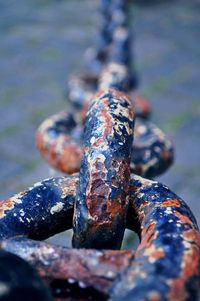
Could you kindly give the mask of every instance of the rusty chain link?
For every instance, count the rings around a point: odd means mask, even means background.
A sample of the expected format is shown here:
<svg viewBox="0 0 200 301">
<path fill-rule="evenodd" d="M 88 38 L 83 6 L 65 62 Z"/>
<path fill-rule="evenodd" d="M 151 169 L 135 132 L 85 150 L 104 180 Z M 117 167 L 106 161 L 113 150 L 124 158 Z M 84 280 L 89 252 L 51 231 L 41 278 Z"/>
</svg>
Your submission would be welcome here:
<svg viewBox="0 0 200 301">
<path fill-rule="evenodd" d="M 31 264 L 51 290 L 54 301 L 89 300 L 140 301 L 144 300 L 197 301 L 199 294 L 200 260 L 200 236 L 196 220 L 186 203 L 164 185 L 155 181 L 147 179 L 140 176 L 153 177 L 165 171 L 171 163 L 173 158 L 172 144 L 158 128 L 147 120 L 137 118 L 139 114 L 135 108 L 133 86 L 130 74 L 130 53 L 128 43 L 129 38 L 125 2 L 121 0 L 101 0 L 102 15 L 105 19 L 102 36 L 106 39 L 101 42 L 95 60 L 99 60 L 99 74 L 76 79 L 70 84 L 69 94 L 75 108 L 60 113 L 44 121 L 37 133 L 37 144 L 41 153 L 50 164 L 62 171 L 73 174 L 61 177 L 51 178 L 37 183 L 32 187 L 0 203 L 0 247 L 4 266 L 8 267 L 6 260 L 20 260 L 19 265 Z M 36 284 L 29 289 L 30 296 L 27 300 L 49 301 L 53 299 L 45 286 L 28 265 L 26 271 L 17 277 L 23 279 L 30 275 L 30 282 Z M 40 241 L 73 227 L 73 249 L 53 245 Z M 125 228 L 137 232 L 140 242 L 135 252 L 120 250 Z M 1 289 L 3 284 L 5 294 L 9 292 L 13 294 L 13 280 L 5 281 L 5 276 L 0 276 L 0 300 L 4 300 Z M 79 94 L 71 93 L 76 85 Z M 12 257 L 11 253 L 23 258 Z M 17 263 L 12 263 L 17 270 Z"/>
<path fill-rule="evenodd" d="M 130 169 L 131 149 L 133 138 L 134 116 L 131 104 L 125 94 L 111 89 L 105 92 L 98 92 L 95 96 L 87 116 L 84 132 L 84 151 L 81 163 L 79 184 L 77 190 L 77 197 L 75 209 L 73 247 L 100 248 L 120 249 L 125 227 L 125 222 L 128 205 L 128 192 L 130 177 Z"/>
</svg>

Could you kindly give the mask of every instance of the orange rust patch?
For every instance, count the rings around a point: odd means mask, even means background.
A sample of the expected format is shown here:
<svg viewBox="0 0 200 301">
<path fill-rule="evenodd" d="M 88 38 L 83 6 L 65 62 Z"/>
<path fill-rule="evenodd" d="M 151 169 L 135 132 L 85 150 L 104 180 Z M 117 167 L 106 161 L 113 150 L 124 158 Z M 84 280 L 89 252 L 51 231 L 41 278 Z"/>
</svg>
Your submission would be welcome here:
<svg viewBox="0 0 200 301">
<path fill-rule="evenodd" d="M 115 89 L 111 89 L 112 93 L 114 96 L 114 97 L 119 98 L 121 98 L 125 100 L 131 104 L 131 101 L 129 96 L 123 92 L 120 91 Z"/>
<path fill-rule="evenodd" d="M 81 147 L 74 143 L 70 143 L 70 144 L 64 146 L 64 148 L 62 154 L 59 158 L 59 160 L 57 156 L 57 165 L 56 167 L 60 169 L 62 171 L 66 173 L 73 174 L 71 173 L 78 172 L 80 169 L 80 163 L 83 153 Z"/>
<path fill-rule="evenodd" d="M 103 142 L 105 145 L 105 143 L 107 136 L 113 135 L 112 134 L 114 124 L 113 126 L 113 120 L 107 108 L 107 102 L 105 102 L 105 109 L 102 110 L 102 116 L 104 120 L 104 124 L 106 124 L 106 128 L 105 126 L 103 136 L 102 138 L 104 138 Z"/>
<path fill-rule="evenodd" d="M 187 299 L 187 293 L 184 286 L 184 282 L 183 279 L 173 279 L 171 283 L 170 288 L 171 288 L 169 294 L 167 296 L 170 301 L 183 301 Z"/>
<path fill-rule="evenodd" d="M 165 254 L 162 248 L 155 248 L 157 247 L 153 244 L 151 244 L 150 247 L 146 248 L 144 251 L 144 255 L 148 257 L 149 262 L 152 263 L 156 261 L 156 260 L 165 256 Z"/>
<path fill-rule="evenodd" d="M 112 203 L 110 202 L 107 203 L 107 210 L 111 216 L 115 218 L 116 216 L 117 215 L 121 215 L 123 213 L 123 209 L 124 205 L 123 207 L 121 203 L 122 199 L 121 201 L 121 196 L 112 200 Z M 126 203 L 125 207 L 127 205 Z"/>
<path fill-rule="evenodd" d="M 35 144 L 36 142 L 36 147 L 38 148 L 42 155 L 44 155 L 45 149 L 44 137 L 42 136 L 44 136 L 43 133 L 39 132 L 41 131 L 39 129 L 36 135 L 36 139 Z"/>
<path fill-rule="evenodd" d="M 149 205 L 149 201 L 143 201 L 139 209 L 139 211 L 142 211 L 145 207 Z"/>
<path fill-rule="evenodd" d="M 190 242 L 194 242 L 198 245 L 200 246 L 200 234 L 197 230 L 193 229 L 189 229 L 191 230 L 188 230 L 182 233 L 184 234 L 182 235 L 184 239 Z"/>
<path fill-rule="evenodd" d="M 100 98 L 104 95 L 106 91 L 102 90 L 97 91 L 94 95 L 94 100 L 96 98 Z"/>
<path fill-rule="evenodd" d="M 141 205 L 137 211 L 139 219 L 140 224 L 142 224 L 144 220 L 147 215 L 151 209 L 148 208 L 149 204 L 149 201 L 143 201 Z M 146 211 L 144 215 L 144 208 L 147 207 L 147 209 L 148 213 Z"/>
<path fill-rule="evenodd" d="M 180 207 L 180 202 L 178 200 L 174 199 L 170 199 L 165 201 L 159 206 L 163 207 L 167 206 L 165 207 L 171 206 L 176 207 Z"/>
<path fill-rule="evenodd" d="M 170 280 L 170 285 L 171 289 L 169 294 L 168 295 L 170 301 L 182 301 L 187 299 L 187 293 L 185 290 L 185 284 L 188 280 L 190 278 L 193 276 L 199 276 L 199 262 L 200 258 L 199 247 L 192 243 L 195 241 L 200 245 L 200 234 L 194 229 L 190 229 L 192 230 L 185 231 L 182 236 L 188 242 L 186 246 L 187 249 L 184 252 L 181 266 L 182 270 L 179 278 Z"/>
<path fill-rule="evenodd" d="M 149 293 L 148 296 L 148 300 L 151 301 L 160 301 L 161 299 L 161 298 L 160 294 L 156 291 L 153 291 Z"/>
<path fill-rule="evenodd" d="M 98 137 L 92 145 L 92 147 L 97 147 L 101 145 L 106 145 L 107 144 L 107 140 L 106 142 L 105 137 L 99 137 L 99 139 Z"/>
<path fill-rule="evenodd" d="M 51 138 L 47 135 L 47 131 L 49 127 L 49 124 L 53 125 L 52 124 L 61 118 L 65 118 L 67 112 L 62 112 L 53 116 L 47 120 L 42 124 L 37 132 L 36 137 L 36 145 L 39 150 L 41 154 L 47 161 L 50 165 L 59 170 L 65 173 L 69 173 L 69 174 L 80 171 L 80 161 L 82 157 L 82 147 L 77 144 L 75 140 L 68 135 L 60 134 L 56 138 Z"/>
<path fill-rule="evenodd" d="M 190 249 L 186 252 L 185 253 L 183 263 L 182 262 L 183 268 L 183 277 L 184 279 L 188 279 L 188 278 L 193 276 L 194 275 L 198 275 L 198 265 L 200 258 L 199 250 L 197 246 L 193 245 L 192 245 Z"/>
<path fill-rule="evenodd" d="M 100 179 L 98 176 L 98 172 L 94 173 L 97 174 L 97 178 L 94 178 L 94 175 L 92 174 L 90 185 L 90 187 L 88 187 L 86 195 L 87 195 L 87 201 L 88 210 L 91 216 L 93 217 L 98 216 L 98 220 L 100 220 L 106 218 L 107 214 L 107 205 L 109 193 L 109 186 L 105 184 L 105 183 L 104 179 Z"/>
<path fill-rule="evenodd" d="M 155 227 L 155 223 L 151 223 L 146 229 L 146 233 L 148 233 L 152 231 Z"/>
<path fill-rule="evenodd" d="M 75 142 L 71 141 L 71 142 L 66 144 L 67 140 L 67 136 L 66 139 L 61 139 L 56 141 L 58 142 L 54 143 L 50 143 L 52 144 L 48 146 L 48 150 L 47 152 L 47 147 L 43 152 L 40 150 L 41 153 L 44 157 L 50 164 L 51 165 L 57 169 L 63 172 L 71 174 L 80 170 L 80 163 L 82 156 L 82 149 Z"/>
<path fill-rule="evenodd" d="M 141 242 L 138 247 L 138 251 L 143 250 L 141 249 L 146 249 L 147 247 L 147 246 L 151 245 L 151 243 L 157 236 L 157 231 L 154 231 L 155 225 L 155 223 L 150 224 L 147 228 L 146 228 L 142 231 L 141 238 Z"/>
<path fill-rule="evenodd" d="M 141 113 L 149 113 L 150 111 L 150 106 L 147 100 L 146 100 L 142 97 L 139 95 L 134 92 L 136 91 L 131 91 L 129 94 L 129 95 L 131 99 L 131 101 L 134 107 L 136 106 L 138 108 L 143 112 Z"/>
<path fill-rule="evenodd" d="M 188 224 L 193 226 L 193 222 L 189 219 L 190 218 L 186 216 L 181 214 L 182 213 L 176 212 L 174 212 L 174 215 L 179 219 L 181 223 L 186 224 Z"/>
<path fill-rule="evenodd" d="M 15 202 L 14 204 L 13 198 L 9 198 L 5 200 L 4 199 L 1 203 L 0 201 L 0 218 L 2 218 L 6 215 L 5 212 L 6 211 L 11 209 L 14 208 Z"/>
</svg>

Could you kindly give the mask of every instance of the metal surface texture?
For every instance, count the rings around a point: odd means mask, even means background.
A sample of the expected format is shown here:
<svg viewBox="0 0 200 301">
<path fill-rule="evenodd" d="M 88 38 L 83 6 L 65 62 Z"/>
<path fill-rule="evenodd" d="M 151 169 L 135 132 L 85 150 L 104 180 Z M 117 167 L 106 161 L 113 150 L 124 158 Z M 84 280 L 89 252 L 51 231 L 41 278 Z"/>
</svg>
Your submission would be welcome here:
<svg viewBox="0 0 200 301">
<path fill-rule="evenodd" d="M 41 154 L 51 166 L 65 173 L 72 173 L 80 171 L 80 163 L 83 153 L 83 146 L 84 126 L 86 109 L 80 113 L 76 112 L 64 111 L 50 117 L 45 120 L 38 129 L 36 139 L 36 144 Z M 131 166 L 132 172 L 142 176 L 151 178 L 163 173 L 171 166 L 174 156 L 173 146 L 171 141 L 157 126 L 150 122 L 142 119 L 136 118 L 135 129 L 135 137 L 132 146 L 132 151 Z"/>
<path fill-rule="evenodd" d="M 80 76 L 73 75 L 69 80 L 68 91 L 68 99 L 71 106 L 64 111 L 46 119 L 42 124 L 38 130 L 36 138 L 36 143 L 40 152 L 50 165 L 59 170 L 65 173 L 71 173 L 80 171 L 80 162 L 83 152 L 82 148 L 83 142 L 83 133 L 85 121 L 85 116 L 90 107 L 92 101 L 95 97 L 96 91 L 115 89 L 126 93 L 130 100 L 135 113 L 136 118 L 140 117 L 136 123 L 135 130 L 135 137 L 133 145 L 132 168 L 132 172 L 142 176 L 152 178 L 165 172 L 173 162 L 174 154 L 172 143 L 168 137 L 158 128 L 145 120 L 150 115 L 150 106 L 146 100 L 139 96 L 133 85 L 133 72 L 131 66 L 131 59 L 132 55 L 131 48 L 131 36 L 128 19 L 128 1 L 101 1 L 101 7 L 100 11 L 102 16 L 109 20 L 111 41 L 109 50 L 105 47 L 108 59 L 102 65 L 98 73 L 94 74 L 90 71 Z M 108 25 L 103 23 L 106 31 L 108 31 Z"/>
<path fill-rule="evenodd" d="M 36 268 L 37 272 L 51 289 L 54 298 L 66 298 L 73 297 L 74 299 L 84 297 L 87 301 L 89 297 L 94 299 L 91 300 L 107 300 L 114 281 L 120 272 L 128 267 L 131 260 L 134 256 L 134 251 L 92 250 L 81 249 L 83 250 L 73 249 L 73 250 L 58 246 L 50 245 L 44 242 L 37 242 L 23 237 L 11 238 L 13 239 L 4 240 L 0 247 L 7 251 L 11 252 L 27 261 Z"/>
<path fill-rule="evenodd" d="M 68 79 L 67 88 L 67 98 L 70 103 L 77 108 L 77 107 L 81 108 L 90 97 L 92 92 L 95 92 L 99 88 L 97 84 L 99 77 L 104 69 L 110 64 L 116 63 L 121 65 L 128 70 L 126 92 L 129 93 L 133 103 L 136 115 L 147 119 L 150 115 L 151 109 L 147 100 L 140 96 L 136 90 L 138 81 L 136 71 L 133 67 L 132 40 L 132 33 L 129 26 L 131 22 L 129 15 L 129 1 L 123 1 L 107 0 L 109 1 L 99 0 L 99 29 L 97 33 L 97 44 L 96 49 L 90 48 L 86 51 L 85 58 L 86 56 L 87 69 L 86 73 L 82 75 L 73 75 Z"/>
<path fill-rule="evenodd" d="M 130 169 L 131 149 L 133 138 L 134 116 L 130 101 L 125 94 L 115 90 L 109 90 L 104 92 L 98 92 L 93 101 L 87 116 L 84 132 L 84 153 L 81 161 L 80 176 L 80 180 L 77 192 L 77 198 L 74 223 L 74 235 L 73 244 L 75 247 L 106 248 L 120 248 L 125 228 L 125 220 L 128 203 L 127 196 L 130 173 Z"/>
<path fill-rule="evenodd" d="M 194 215 L 184 201 L 163 184 L 140 176 L 154 177 L 165 171 L 173 161 L 173 147 L 171 142 L 159 128 L 150 122 L 137 116 L 147 117 L 149 108 L 143 99 L 143 116 L 137 110 L 133 80 L 130 67 L 130 35 L 127 16 L 127 1 L 112 0 L 102 1 L 100 10 L 104 19 L 101 33 L 103 37 L 96 52 L 103 54 L 95 57 L 102 60 L 97 74 L 87 74 L 80 78 L 72 77 L 68 91 L 73 103 L 72 107 L 45 120 L 38 130 L 36 140 L 40 152 L 53 167 L 71 175 L 47 179 L 37 183 L 28 189 L 0 202 L 0 282 L 0 300 L 14 301 L 25 300 L 27 292 L 31 296 L 26 300 L 61 301 L 111 300 L 117 301 L 198 301 L 200 282 L 200 234 Z M 57 246 L 41 241 L 73 227 L 72 249 Z M 120 250 L 125 228 L 136 232 L 140 241 L 135 251 Z M 10 273 L 18 271 L 19 291 L 23 295 L 22 282 L 27 290 L 21 298 L 15 297 L 4 298 L 9 290 L 12 297 L 15 292 L 14 282 L 7 276 L 6 267 Z M 48 291 L 42 280 L 49 287 Z"/>
<path fill-rule="evenodd" d="M 187 205 L 164 185 L 155 181 L 148 180 L 132 174 L 129 184 L 129 204 L 126 219 L 126 227 L 136 232 L 140 238 L 140 243 L 136 250 L 135 254 L 130 251 L 107 251 L 67 249 L 50 245 L 42 242 L 32 241 L 29 237 L 33 238 L 44 237 L 43 233 L 44 229 L 42 223 L 37 223 L 36 217 L 47 220 L 50 231 L 46 231 L 45 238 L 61 231 L 57 226 L 52 228 L 53 223 L 62 225 L 62 230 L 71 228 L 72 224 L 78 181 L 78 175 L 49 179 L 37 184 L 22 194 L 14 196 L 12 200 L 17 200 L 14 206 L 5 207 L 5 202 L 0 204 L 5 213 L 0 222 L 1 236 L 1 248 L 17 255 L 26 260 L 36 268 L 38 272 L 50 286 L 54 297 L 66 298 L 66 294 L 70 295 L 71 290 L 79 291 L 85 296 L 83 300 L 89 300 L 89 295 L 99 296 L 100 300 L 156 300 L 198 300 L 200 269 L 199 271 L 200 236 L 195 219 Z M 37 195 L 40 200 L 38 207 L 39 211 L 47 212 L 47 216 L 35 214 L 35 205 L 33 201 Z M 26 226 L 27 216 L 31 227 Z M 48 205 L 48 199 L 55 201 Z M 19 214 L 23 207 L 23 217 Z M 8 236 L 8 229 L 11 231 L 12 235 Z M 75 286 L 70 287 L 70 282 Z"/>
</svg>

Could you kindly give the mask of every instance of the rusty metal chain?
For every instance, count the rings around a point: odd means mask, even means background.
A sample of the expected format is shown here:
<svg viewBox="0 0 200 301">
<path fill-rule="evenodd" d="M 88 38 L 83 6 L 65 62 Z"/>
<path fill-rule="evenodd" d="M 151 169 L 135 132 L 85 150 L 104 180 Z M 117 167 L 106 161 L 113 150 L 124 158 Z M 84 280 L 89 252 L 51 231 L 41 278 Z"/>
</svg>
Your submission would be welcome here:
<svg viewBox="0 0 200 301">
<path fill-rule="evenodd" d="M 99 7 L 101 19 L 100 26 L 98 33 L 97 44 L 97 49 L 89 49 L 86 54 L 87 62 L 90 72 L 86 74 L 80 75 L 81 74 L 71 76 L 68 81 L 68 99 L 74 106 L 79 108 L 82 106 L 86 99 L 90 98 L 92 92 L 96 91 L 98 87 L 98 78 L 105 66 L 107 68 L 109 63 L 114 61 L 121 69 L 125 69 L 127 73 L 126 80 L 126 87 L 134 105 L 136 115 L 144 118 L 148 118 L 151 110 L 148 102 L 136 92 L 135 88 L 137 87 L 137 79 L 136 70 L 133 71 L 133 63 L 131 49 L 131 38 L 132 34 L 130 31 L 128 16 L 129 7 L 127 1 L 99 0 L 100 4 Z"/>
<path fill-rule="evenodd" d="M 72 228 L 74 206 L 77 192 L 78 176 L 67 176 L 59 178 L 54 178 L 38 183 L 32 188 L 1 203 L 1 208 L 3 215 L 0 222 L 1 234 L 1 248 L 22 257 L 34 266 L 42 278 L 48 283 L 55 298 L 62 298 L 67 301 L 69 297 L 76 299 L 75 295 L 84 296 L 83 300 L 87 300 L 93 296 L 93 300 L 130 300 L 156 300 L 198 300 L 199 276 L 199 257 L 200 237 L 195 219 L 187 205 L 164 185 L 132 174 L 129 185 L 129 203 L 126 218 L 126 227 L 138 233 L 141 241 L 135 253 L 128 251 L 107 251 L 67 249 L 62 247 L 53 246 L 46 243 L 33 241 L 47 238 L 61 231 Z"/>
<path fill-rule="evenodd" d="M 83 133 L 85 117 L 91 102 L 97 90 L 105 90 L 110 88 L 114 88 L 127 93 L 134 108 L 136 118 L 134 134 L 135 133 L 133 145 L 131 163 L 131 170 L 136 174 L 147 177 L 154 177 L 166 171 L 173 161 L 173 147 L 171 142 L 167 136 L 156 126 L 150 122 L 139 117 L 147 117 L 149 113 L 149 107 L 137 94 L 133 88 L 132 81 L 130 55 L 130 30 L 126 19 L 127 1 L 120 1 L 114 0 L 114 1 L 101 1 L 102 11 L 109 15 L 110 26 L 106 23 L 105 30 L 109 30 L 111 45 L 109 43 L 110 51 L 106 45 L 103 49 L 107 52 L 107 60 L 103 62 L 100 73 L 94 80 L 91 74 L 84 75 L 84 80 L 79 77 L 74 77 L 70 80 L 69 91 L 69 99 L 71 103 L 77 109 L 70 108 L 47 119 L 43 122 L 38 131 L 36 141 L 37 146 L 40 152 L 50 165 L 59 170 L 65 173 L 71 173 L 80 171 L 80 163 L 83 153 Z M 115 15 L 119 16 L 119 10 L 124 17 L 120 19 L 111 17 Z M 107 2 L 110 3 L 110 10 L 106 10 Z M 112 8 L 113 14 L 110 13 Z"/>
<path fill-rule="evenodd" d="M 104 300 L 125 301 L 160 300 L 181 301 L 186 300 L 197 301 L 199 293 L 200 263 L 200 236 L 196 220 L 186 203 L 164 185 L 155 181 L 143 178 L 139 175 L 154 176 L 166 170 L 172 160 L 173 154 L 171 142 L 166 137 L 155 125 L 141 119 L 135 123 L 134 105 L 130 95 L 130 73 L 126 62 L 122 64 L 119 58 L 125 53 L 124 40 L 120 45 L 119 40 L 114 48 L 118 48 L 113 61 L 108 62 L 103 68 L 97 82 L 98 92 L 89 92 L 90 97 L 81 109 L 60 113 L 46 120 L 41 126 L 37 134 L 37 144 L 41 152 L 48 162 L 63 171 L 72 173 L 80 170 L 79 174 L 75 174 L 49 179 L 36 183 L 33 187 L 10 198 L 0 202 L 0 249 L 15 254 L 32 265 L 51 290 L 54 300 L 58 301 L 82 300 Z M 73 227 L 73 250 L 40 241 Z M 137 232 L 140 242 L 135 252 L 120 250 L 125 228 Z M 27 270 L 22 276 L 22 280 L 29 274 L 32 283 L 39 283 L 36 293 L 41 292 L 35 300 L 47 301 L 52 300 L 44 285 Z M 115 0 L 102 2 L 111 4 L 120 9 L 124 7 L 124 1 Z M 12 291 L 11 282 L 3 280 L 4 290 Z M 133 133 L 137 144 L 133 143 Z M 0 301 L 1 297 L 1 281 L 0 283 Z M 124 22 L 122 13 L 120 20 Z M 3 253 L 10 257 L 9 253 Z M 21 261 L 22 265 L 27 263 Z"/>
</svg>

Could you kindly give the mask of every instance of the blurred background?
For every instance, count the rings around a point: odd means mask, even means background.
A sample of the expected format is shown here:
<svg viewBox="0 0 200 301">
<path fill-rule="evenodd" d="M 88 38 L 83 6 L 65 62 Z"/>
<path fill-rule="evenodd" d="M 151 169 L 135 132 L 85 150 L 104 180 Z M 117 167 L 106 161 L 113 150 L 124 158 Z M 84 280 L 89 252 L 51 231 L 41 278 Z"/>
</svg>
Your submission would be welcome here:
<svg viewBox="0 0 200 301">
<path fill-rule="evenodd" d="M 35 146 L 35 132 L 42 121 L 47 117 L 65 108 L 66 104 L 64 97 L 65 83 L 69 74 L 84 69 L 83 54 L 87 47 L 94 45 L 97 28 L 96 14 L 97 0 L 22 0 L 18 1 L 10 0 L 5 1 L 0 0 L 0 196 L 1 200 L 32 185 L 33 183 L 58 174 L 53 172 L 39 154 Z M 174 164 L 165 174 L 157 179 L 167 185 L 188 203 L 200 224 L 200 75 L 200 0 L 176 0 L 170 1 L 138 0 L 131 6 L 132 26 L 134 33 L 134 58 L 140 81 L 139 90 L 150 102 L 152 106 L 152 120 L 171 137 L 175 145 L 176 157 Z"/>
</svg>

